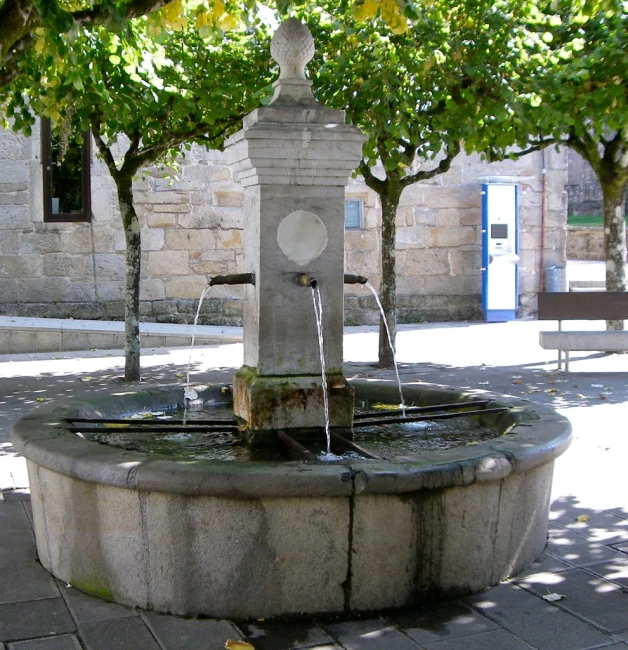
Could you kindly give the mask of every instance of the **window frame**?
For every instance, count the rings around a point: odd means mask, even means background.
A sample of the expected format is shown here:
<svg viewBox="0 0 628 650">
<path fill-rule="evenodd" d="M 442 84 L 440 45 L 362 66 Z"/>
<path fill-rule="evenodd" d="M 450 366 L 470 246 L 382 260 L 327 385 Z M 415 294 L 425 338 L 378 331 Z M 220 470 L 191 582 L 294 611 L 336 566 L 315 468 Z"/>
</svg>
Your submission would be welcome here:
<svg viewBox="0 0 628 650">
<path fill-rule="evenodd" d="M 51 122 L 49 118 L 41 118 L 41 154 L 43 189 L 43 212 L 44 222 L 52 223 L 69 222 L 81 222 L 88 223 L 92 220 L 91 197 L 91 136 L 89 131 L 84 132 L 81 156 L 81 173 L 82 211 L 78 213 L 52 213 L 52 135 Z"/>
<path fill-rule="evenodd" d="M 345 230 L 354 231 L 361 230 L 363 227 L 363 200 L 360 198 L 345 198 L 344 205 L 344 226 Z M 358 204 L 358 225 L 354 225 L 348 226 L 347 221 L 346 209 L 349 202 L 354 202 Z"/>
</svg>

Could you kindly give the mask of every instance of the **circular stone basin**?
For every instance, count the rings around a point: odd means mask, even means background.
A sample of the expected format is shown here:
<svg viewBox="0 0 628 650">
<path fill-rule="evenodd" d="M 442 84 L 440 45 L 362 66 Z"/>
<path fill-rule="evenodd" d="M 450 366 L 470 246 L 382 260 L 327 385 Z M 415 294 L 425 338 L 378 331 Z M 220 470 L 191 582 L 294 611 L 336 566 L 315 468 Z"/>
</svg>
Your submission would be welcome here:
<svg viewBox="0 0 628 650">
<path fill-rule="evenodd" d="M 430 451 L 408 459 L 391 461 L 349 460 L 340 463 L 177 461 L 155 454 L 117 449 L 86 440 L 68 430 L 66 420 L 75 417 L 123 417 L 142 411 L 172 410 L 183 404 L 182 387 L 151 388 L 136 392 L 118 389 L 103 395 L 42 405 L 16 424 L 12 434 L 14 446 L 27 459 L 38 553 L 42 565 L 58 578 L 87 593 L 130 606 L 187 616 L 204 615 L 239 619 L 368 611 L 397 607 L 479 591 L 521 571 L 541 554 L 546 544 L 553 462 L 570 444 L 570 423 L 551 408 L 499 395 L 486 408 L 509 406 L 510 410 L 481 417 L 502 436 L 456 449 Z M 428 405 L 487 398 L 422 384 L 405 384 L 404 394 L 409 404 Z M 395 402 L 398 387 L 387 381 L 355 380 L 356 400 Z M 217 400 L 220 387 L 199 391 L 200 400 Z"/>
</svg>

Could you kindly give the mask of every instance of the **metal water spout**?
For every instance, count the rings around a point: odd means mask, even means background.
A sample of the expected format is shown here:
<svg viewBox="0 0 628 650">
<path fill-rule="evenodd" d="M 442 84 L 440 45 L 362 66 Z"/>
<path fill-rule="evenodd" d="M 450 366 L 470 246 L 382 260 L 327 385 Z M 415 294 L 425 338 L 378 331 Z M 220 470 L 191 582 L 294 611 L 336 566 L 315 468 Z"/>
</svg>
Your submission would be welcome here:
<svg viewBox="0 0 628 650">
<path fill-rule="evenodd" d="M 364 285 L 368 282 L 368 278 L 360 275 L 345 273 L 344 276 L 344 284 L 360 284 Z"/>
<path fill-rule="evenodd" d="M 316 288 L 318 285 L 318 280 L 309 275 L 305 273 L 298 273 L 295 277 L 295 282 L 300 286 L 305 287 Z"/>
<path fill-rule="evenodd" d="M 210 279 L 209 286 L 220 285 L 239 285 L 248 284 L 255 285 L 255 275 L 252 273 L 244 273 L 240 274 L 218 275 Z"/>
</svg>

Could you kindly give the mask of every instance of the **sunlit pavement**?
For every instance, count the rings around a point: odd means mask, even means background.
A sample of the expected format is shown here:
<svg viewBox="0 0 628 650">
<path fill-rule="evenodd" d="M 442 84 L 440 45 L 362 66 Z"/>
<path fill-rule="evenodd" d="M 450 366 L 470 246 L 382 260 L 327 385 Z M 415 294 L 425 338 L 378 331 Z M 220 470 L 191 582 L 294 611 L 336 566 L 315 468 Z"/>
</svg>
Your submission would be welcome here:
<svg viewBox="0 0 628 650">
<path fill-rule="evenodd" d="M 502 392 L 553 405 L 572 422 L 575 437 L 571 449 L 556 462 L 550 537 L 547 552 L 540 562 L 510 582 L 476 595 L 437 606 L 371 617 L 283 623 L 256 622 L 246 623 L 202 619 L 188 620 L 131 609 L 94 599 L 52 579 L 37 563 L 30 520 L 28 483 L 23 460 L 14 454 L 8 438 L 12 423 L 40 402 L 107 389 L 113 386 L 129 389 L 120 379 L 124 362 L 119 351 L 0 356 L 0 650 L 52 650 L 86 648 L 95 650 L 142 649 L 223 649 L 227 638 L 247 640 L 257 650 L 286 650 L 294 648 L 365 650 L 524 650 L 583 650 L 601 647 L 628 648 L 628 368 L 628 355 L 573 353 L 569 375 L 556 371 L 556 353 L 538 347 L 538 332 L 554 324 L 520 320 L 510 324 L 455 323 L 402 326 L 397 338 L 401 379 L 464 387 L 469 390 Z M 242 363 L 241 343 L 202 348 L 192 353 L 191 376 L 193 382 L 229 382 L 232 371 Z M 394 372 L 376 370 L 377 334 L 373 328 L 347 328 L 345 339 L 346 376 L 394 377 Z M 144 351 L 143 376 L 146 382 L 184 383 L 189 351 L 181 348 Z"/>
</svg>

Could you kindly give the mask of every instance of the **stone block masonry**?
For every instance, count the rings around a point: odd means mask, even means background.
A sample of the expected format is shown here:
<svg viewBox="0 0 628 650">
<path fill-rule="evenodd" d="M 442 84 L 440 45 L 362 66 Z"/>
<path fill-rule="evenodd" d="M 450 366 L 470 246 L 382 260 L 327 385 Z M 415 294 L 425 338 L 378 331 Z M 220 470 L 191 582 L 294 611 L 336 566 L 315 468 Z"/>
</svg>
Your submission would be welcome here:
<svg viewBox="0 0 628 650">
<path fill-rule="evenodd" d="M 548 194 L 543 197 L 540 153 L 521 160 L 485 165 L 477 155 L 457 157 L 448 173 L 404 190 L 397 216 L 397 285 L 400 322 L 481 319 L 480 233 L 480 176 L 520 177 L 520 316 L 534 313 L 540 261 L 546 266 L 565 264 L 566 154 L 553 154 L 548 161 Z M 41 170 L 38 129 L 30 139 L 0 130 L 0 315 L 102 319 L 123 319 L 124 242 L 114 185 L 103 163 L 92 160 L 92 223 L 44 223 L 41 193 Z M 194 146 L 187 154 L 178 179 L 165 178 L 161 170 L 149 169 L 135 184 L 135 203 L 142 227 L 141 319 L 158 322 L 191 323 L 202 289 L 213 275 L 244 272 L 242 231 L 244 223 L 243 188 L 235 181 L 224 154 Z M 347 186 L 344 197 L 361 201 L 361 228 L 345 232 L 345 272 L 366 275 L 377 289 L 379 285 L 381 211 L 377 197 L 358 177 Z M 237 287 L 213 287 L 200 314 L 203 324 L 242 325 L 242 291 Z M 351 324 L 375 324 L 379 318 L 373 296 L 361 286 L 345 287 L 345 321 Z M 541 234 L 541 205 L 546 201 L 545 231 Z"/>
</svg>

